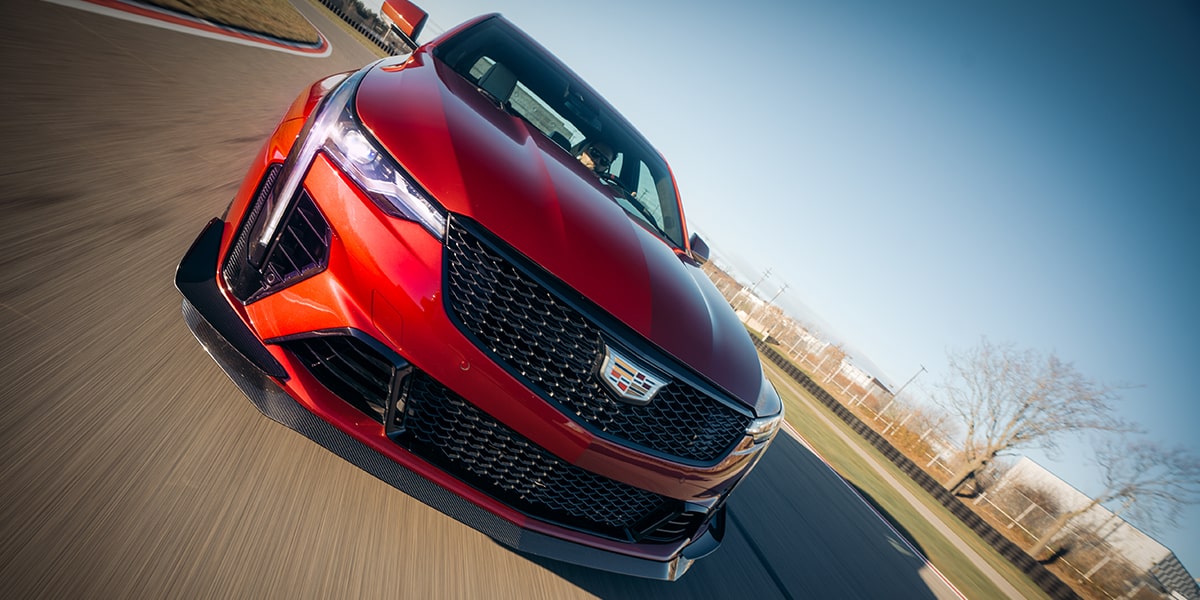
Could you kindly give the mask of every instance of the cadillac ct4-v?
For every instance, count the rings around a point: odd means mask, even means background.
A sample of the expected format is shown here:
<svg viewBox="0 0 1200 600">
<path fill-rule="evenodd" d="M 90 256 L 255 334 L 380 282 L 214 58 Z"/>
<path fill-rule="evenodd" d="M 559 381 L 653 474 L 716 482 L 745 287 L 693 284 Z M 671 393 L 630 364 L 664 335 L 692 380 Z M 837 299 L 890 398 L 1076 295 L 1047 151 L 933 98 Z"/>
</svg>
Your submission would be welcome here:
<svg viewBox="0 0 1200 600">
<path fill-rule="evenodd" d="M 547 50 L 497 14 L 459 26 L 413 52 L 320 80 L 298 96 L 263 147 L 225 215 L 210 222 L 184 257 L 176 275 L 186 321 L 206 349 L 261 411 L 405 492 L 519 551 L 644 577 L 675 579 L 721 542 L 727 497 L 760 458 L 779 427 L 783 410 L 745 330 L 700 266 L 708 249 L 689 234 L 672 173 L 659 153 L 609 104 Z"/>
</svg>

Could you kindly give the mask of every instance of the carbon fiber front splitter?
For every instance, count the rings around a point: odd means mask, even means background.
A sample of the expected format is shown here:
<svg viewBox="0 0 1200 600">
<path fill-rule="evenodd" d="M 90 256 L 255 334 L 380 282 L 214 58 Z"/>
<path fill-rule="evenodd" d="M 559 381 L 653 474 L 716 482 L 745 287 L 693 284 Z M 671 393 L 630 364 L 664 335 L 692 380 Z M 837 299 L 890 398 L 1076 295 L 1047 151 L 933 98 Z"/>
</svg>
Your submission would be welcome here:
<svg viewBox="0 0 1200 600">
<path fill-rule="evenodd" d="M 227 303 L 216 284 L 217 260 L 223 221 L 214 218 L 193 244 L 179 265 L 175 284 L 183 295 L 182 310 L 187 325 L 209 354 L 258 409 L 267 417 L 301 434 L 386 483 L 516 551 L 612 572 L 646 578 L 673 581 L 682 576 L 695 560 L 708 555 L 718 547 L 725 529 L 724 508 L 712 518 L 704 533 L 670 561 L 657 561 L 620 554 L 571 542 L 522 528 L 487 511 L 379 453 L 313 414 L 284 391 L 271 376 L 286 378 L 285 371 Z"/>
</svg>

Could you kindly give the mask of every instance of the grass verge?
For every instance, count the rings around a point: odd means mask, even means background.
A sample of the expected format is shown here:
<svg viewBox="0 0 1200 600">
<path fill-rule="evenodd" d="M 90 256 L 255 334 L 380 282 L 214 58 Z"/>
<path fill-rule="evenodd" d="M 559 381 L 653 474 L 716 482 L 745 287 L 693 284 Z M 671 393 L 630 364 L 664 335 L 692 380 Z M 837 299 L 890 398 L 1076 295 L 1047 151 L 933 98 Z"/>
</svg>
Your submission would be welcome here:
<svg viewBox="0 0 1200 600">
<path fill-rule="evenodd" d="M 777 387 L 785 403 L 788 421 L 831 465 L 843 478 L 856 487 L 891 521 L 910 536 L 912 541 L 923 550 L 930 562 L 968 598 L 998 598 L 1007 595 L 884 478 L 844 438 L 848 438 L 861 449 L 928 511 L 932 514 L 1025 598 L 1047 598 L 1036 585 L 927 494 L 889 461 L 877 456 L 877 452 L 844 423 L 796 385 L 784 385 L 792 381 L 774 365 L 764 361 L 764 365 L 772 379 L 781 383 Z M 836 430 L 840 430 L 846 436 L 839 436 Z"/>
<path fill-rule="evenodd" d="M 227 26 L 286 40 L 305 43 L 317 43 L 320 39 L 317 31 L 292 5 L 288 0 L 145 0 L 150 4 Z"/>
</svg>

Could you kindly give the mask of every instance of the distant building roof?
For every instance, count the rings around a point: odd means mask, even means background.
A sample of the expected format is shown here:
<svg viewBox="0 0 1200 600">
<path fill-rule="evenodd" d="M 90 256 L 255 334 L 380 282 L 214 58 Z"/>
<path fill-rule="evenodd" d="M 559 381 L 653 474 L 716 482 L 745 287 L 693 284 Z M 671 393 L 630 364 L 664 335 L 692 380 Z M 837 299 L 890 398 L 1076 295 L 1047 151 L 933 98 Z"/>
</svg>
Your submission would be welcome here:
<svg viewBox="0 0 1200 600">
<path fill-rule="evenodd" d="M 1105 537 L 1106 541 L 1121 553 L 1122 557 L 1135 566 L 1147 571 L 1172 554 L 1170 550 L 1150 536 L 1131 525 L 1103 506 L 1098 505 L 1077 518 L 1081 524 L 1090 525 Z M 1054 497 L 1064 510 L 1076 510 L 1090 504 L 1093 499 L 1028 457 L 1023 457 L 1005 474 L 1004 479 L 1012 478 L 1037 488 Z"/>
<path fill-rule="evenodd" d="M 1103 506 L 1098 505 L 1078 517 L 1086 525 L 1090 525 L 1130 564 L 1147 572 L 1171 593 L 1171 598 L 1184 598 L 1188 600 L 1200 600 L 1200 586 L 1172 551 L 1147 534 L 1131 525 Z M 1092 499 L 1031 459 L 1023 456 L 1004 476 L 1001 481 L 1019 481 L 1054 497 L 1064 510 L 1079 509 L 1089 504 Z"/>
</svg>

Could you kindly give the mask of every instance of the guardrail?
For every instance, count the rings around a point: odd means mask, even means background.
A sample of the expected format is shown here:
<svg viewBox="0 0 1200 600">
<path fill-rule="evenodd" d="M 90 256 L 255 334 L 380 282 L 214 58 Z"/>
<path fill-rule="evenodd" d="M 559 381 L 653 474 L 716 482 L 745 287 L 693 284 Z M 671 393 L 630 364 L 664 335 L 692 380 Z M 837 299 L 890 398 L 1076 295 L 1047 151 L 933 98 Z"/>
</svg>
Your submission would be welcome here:
<svg viewBox="0 0 1200 600">
<path fill-rule="evenodd" d="M 938 481 L 910 459 L 796 366 L 763 341 L 756 338 L 754 342 L 759 351 L 875 448 L 981 538 L 1019 569 L 1052 598 L 1059 600 L 1079 599 L 1072 588 L 1030 555 L 999 532 L 953 494 L 945 489 Z"/>
</svg>

